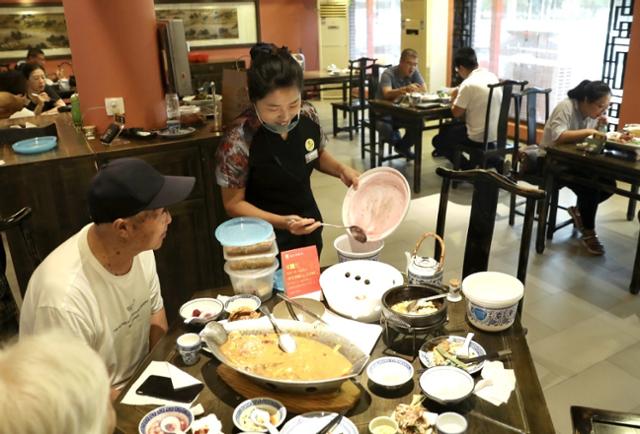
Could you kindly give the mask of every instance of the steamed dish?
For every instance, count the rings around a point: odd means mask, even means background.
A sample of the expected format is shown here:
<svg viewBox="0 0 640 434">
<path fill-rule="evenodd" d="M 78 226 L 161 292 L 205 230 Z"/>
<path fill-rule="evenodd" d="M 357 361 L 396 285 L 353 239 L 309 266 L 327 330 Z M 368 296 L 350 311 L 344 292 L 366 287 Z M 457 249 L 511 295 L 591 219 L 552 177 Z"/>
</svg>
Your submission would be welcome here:
<svg viewBox="0 0 640 434">
<path fill-rule="evenodd" d="M 414 304 L 416 305 L 411 306 L 416 300 L 407 300 L 395 304 L 390 308 L 395 312 L 407 315 L 428 315 L 437 312 L 438 308 L 433 301 L 423 301 L 421 300 Z"/>
<path fill-rule="evenodd" d="M 294 336 L 297 346 L 296 352 L 290 353 L 284 353 L 278 346 L 278 341 L 276 333 L 256 334 L 243 334 L 236 331 L 230 333 L 226 342 L 220 346 L 220 351 L 237 367 L 245 371 L 265 377 L 281 380 L 297 380 L 301 381 L 322 380 L 340 377 L 348 374 L 352 367 L 351 362 L 339 352 L 339 345 L 332 347 L 307 337 L 299 336 Z"/>
</svg>

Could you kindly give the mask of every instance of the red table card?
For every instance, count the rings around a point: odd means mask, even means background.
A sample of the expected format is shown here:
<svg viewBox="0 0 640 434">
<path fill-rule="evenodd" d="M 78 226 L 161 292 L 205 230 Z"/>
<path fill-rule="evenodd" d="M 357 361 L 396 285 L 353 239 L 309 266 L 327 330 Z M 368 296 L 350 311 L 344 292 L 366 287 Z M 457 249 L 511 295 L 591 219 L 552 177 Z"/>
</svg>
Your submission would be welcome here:
<svg viewBox="0 0 640 434">
<path fill-rule="evenodd" d="M 283 276 L 285 292 L 288 297 L 296 297 L 320 291 L 319 276 L 320 278 L 320 269 L 317 249 L 315 245 L 285 251 L 281 253 Z"/>
</svg>

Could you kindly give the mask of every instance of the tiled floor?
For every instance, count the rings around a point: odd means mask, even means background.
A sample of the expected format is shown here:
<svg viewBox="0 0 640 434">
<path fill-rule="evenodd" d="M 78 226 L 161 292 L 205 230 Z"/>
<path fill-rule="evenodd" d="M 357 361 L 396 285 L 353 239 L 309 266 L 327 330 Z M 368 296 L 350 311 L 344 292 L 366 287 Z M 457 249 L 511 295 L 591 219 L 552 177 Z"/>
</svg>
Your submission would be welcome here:
<svg viewBox="0 0 640 434">
<path fill-rule="evenodd" d="M 628 288 L 638 235 L 638 221 L 626 222 L 626 199 L 615 196 L 601 206 L 598 216 L 598 228 L 601 239 L 607 250 L 606 257 L 593 257 L 585 254 L 570 227 L 558 231 L 543 255 L 537 255 L 532 246 L 527 279 L 523 321 L 529 331 L 527 336 L 554 425 L 559 434 L 570 434 L 569 406 L 576 404 L 621 411 L 640 411 L 640 296 L 630 295 Z M 412 249 L 422 232 L 435 230 L 440 180 L 433 169 L 446 161 L 431 158 L 430 134 L 426 132 L 423 156 L 422 191 L 412 201 L 409 212 L 401 227 L 386 240 L 381 259 L 403 271 L 405 265 L 405 251 Z M 461 274 L 462 259 L 461 252 L 466 233 L 471 187 L 462 185 L 451 197 L 446 230 L 447 254 L 445 269 L 445 281 Z M 499 206 L 490 269 L 515 274 L 521 218 L 513 228 L 507 224 L 508 196 L 504 195 Z M 328 148 L 339 160 L 360 170 L 368 169 L 368 163 L 360 159 L 359 140 L 349 141 L 346 132 L 333 139 L 331 135 L 331 111 L 328 102 L 316 102 L 322 124 L 330 138 Z M 316 172 L 313 176 L 314 191 L 325 221 L 339 223 L 341 219 L 341 199 L 347 190 L 338 180 Z M 321 260 L 323 265 L 330 265 L 337 260 L 332 244 L 340 231 L 324 228 L 324 247 Z M 406 175 L 412 186 L 413 165 L 396 160 L 392 165 Z M 570 204 L 576 199 L 569 191 L 562 191 L 562 202 Z M 431 253 L 427 247 L 424 254 Z"/>
<path fill-rule="evenodd" d="M 638 235 L 638 222 L 625 221 L 626 201 L 621 197 L 614 197 L 601 206 L 598 216 L 598 230 L 608 253 L 603 257 L 593 257 L 584 253 L 569 227 L 557 232 L 543 255 L 537 255 L 532 247 L 528 271 L 523 322 L 529 331 L 527 336 L 552 418 L 558 434 L 570 434 L 569 405 L 577 404 L 614 410 L 640 412 L 640 296 L 633 296 L 627 291 Z M 425 135 L 421 194 L 414 195 L 406 220 L 386 241 L 380 259 L 403 271 L 405 266 L 405 252 L 412 249 L 422 232 L 435 230 L 440 180 L 433 169 L 446 162 L 431 158 L 430 135 Z M 471 187 L 462 185 L 451 193 L 446 232 L 447 254 L 444 280 L 461 276 L 462 251 L 468 218 Z M 490 269 L 515 274 L 521 218 L 513 228 L 507 224 L 508 196 L 504 195 L 499 206 Z M 347 188 L 338 180 L 316 172 L 312 179 L 315 195 L 326 222 L 340 223 L 342 198 Z M 329 102 L 316 102 L 322 124 L 330 138 L 328 148 L 339 160 L 360 170 L 368 168 L 360 157 L 358 138 L 350 141 L 344 132 L 337 138 L 330 137 L 331 113 Z M 332 242 L 341 232 L 326 227 L 323 234 L 324 248 L 321 259 L 322 265 L 330 265 L 338 261 Z M 412 186 L 413 165 L 396 160 L 392 165 L 405 174 Z M 574 198 L 570 192 L 563 191 L 561 202 L 572 204 Z M 9 280 L 16 282 L 9 269 Z M 425 254 L 431 253 L 425 245 Z"/>
</svg>

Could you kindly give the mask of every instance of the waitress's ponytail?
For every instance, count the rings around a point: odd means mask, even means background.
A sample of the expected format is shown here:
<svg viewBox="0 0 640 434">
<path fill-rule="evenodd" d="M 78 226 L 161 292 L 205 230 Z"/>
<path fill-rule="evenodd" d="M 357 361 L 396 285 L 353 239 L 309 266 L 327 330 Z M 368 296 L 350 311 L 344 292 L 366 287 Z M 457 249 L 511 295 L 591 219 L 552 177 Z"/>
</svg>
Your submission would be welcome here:
<svg viewBox="0 0 640 434">
<path fill-rule="evenodd" d="M 607 84 L 602 81 L 596 81 L 584 80 L 572 89 L 567 92 L 567 96 L 571 99 L 578 101 L 594 102 L 603 97 L 611 94 L 611 89 Z"/>
</svg>

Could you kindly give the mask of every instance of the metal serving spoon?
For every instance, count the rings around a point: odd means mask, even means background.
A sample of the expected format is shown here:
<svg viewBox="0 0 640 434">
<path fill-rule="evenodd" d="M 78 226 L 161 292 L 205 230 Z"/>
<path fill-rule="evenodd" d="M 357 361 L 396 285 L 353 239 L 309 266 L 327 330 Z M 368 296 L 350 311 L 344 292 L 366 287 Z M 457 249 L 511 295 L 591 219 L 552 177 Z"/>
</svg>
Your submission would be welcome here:
<svg viewBox="0 0 640 434">
<path fill-rule="evenodd" d="M 357 241 L 361 243 L 367 242 L 367 236 L 365 231 L 360 227 L 356 225 L 346 226 L 327 223 L 321 222 L 321 226 L 326 226 L 338 228 L 342 228 L 346 229 L 353 238 Z"/>
<path fill-rule="evenodd" d="M 277 325 L 269 309 L 265 306 L 260 306 L 259 310 L 260 309 L 264 315 L 268 318 L 272 325 L 275 331 L 278 336 L 278 345 L 284 352 L 289 353 L 295 352 L 297 348 L 297 345 L 292 335 L 288 333 L 284 333 Z"/>
<path fill-rule="evenodd" d="M 447 297 L 448 293 L 443 293 L 445 294 L 440 294 L 423 298 L 417 299 L 414 300 L 407 305 L 407 311 L 410 312 L 417 310 L 416 307 L 418 303 L 426 302 L 443 298 Z"/>
</svg>

